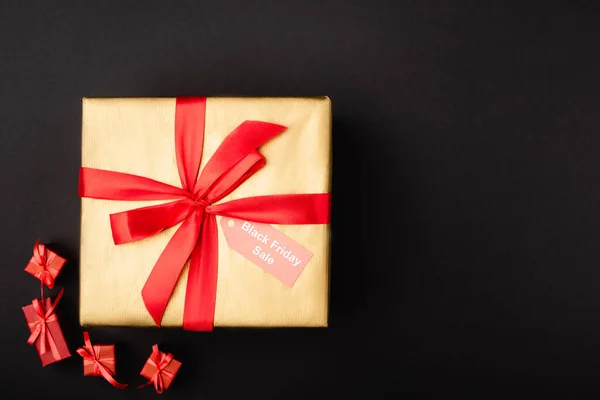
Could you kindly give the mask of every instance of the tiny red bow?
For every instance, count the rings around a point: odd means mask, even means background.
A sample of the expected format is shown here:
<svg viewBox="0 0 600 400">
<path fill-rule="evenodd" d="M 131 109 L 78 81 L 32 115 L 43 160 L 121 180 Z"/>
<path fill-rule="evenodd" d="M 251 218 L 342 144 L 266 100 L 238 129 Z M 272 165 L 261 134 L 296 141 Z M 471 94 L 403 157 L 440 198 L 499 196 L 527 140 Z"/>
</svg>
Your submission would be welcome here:
<svg viewBox="0 0 600 400">
<path fill-rule="evenodd" d="M 174 356 L 170 353 L 166 354 L 160 351 L 156 343 L 152 348 L 152 354 L 146 362 L 156 369 L 154 373 L 148 382 L 138 387 L 139 388 L 144 387 L 148 385 L 153 384 L 157 393 L 160 394 L 169 386 L 165 384 L 165 377 L 172 379 L 175 377 L 175 373 L 169 371 L 164 369 L 172 362 Z"/>
<path fill-rule="evenodd" d="M 102 362 L 115 362 L 114 358 L 104 358 L 100 359 L 96 348 L 91 343 L 88 332 L 83 332 L 85 345 L 77 350 L 78 354 L 83 357 L 84 366 L 87 365 L 93 364 L 95 372 L 103 377 L 113 386 L 120 389 L 124 389 L 128 384 L 122 384 L 118 382 L 112 377 L 112 373 L 110 371 Z"/>
<path fill-rule="evenodd" d="M 54 312 L 55 308 L 63 294 L 64 290 L 62 288 L 55 300 L 47 310 L 44 309 L 44 304 L 38 299 L 33 300 L 32 305 L 35 311 L 37 318 L 29 323 L 32 332 L 28 340 L 28 344 L 33 345 L 39 337 L 40 343 L 40 353 L 42 354 L 48 352 L 47 345 L 52 353 L 52 354 L 55 359 L 60 359 L 60 354 L 55 341 L 49 329 L 47 323 L 58 320 Z"/>
</svg>

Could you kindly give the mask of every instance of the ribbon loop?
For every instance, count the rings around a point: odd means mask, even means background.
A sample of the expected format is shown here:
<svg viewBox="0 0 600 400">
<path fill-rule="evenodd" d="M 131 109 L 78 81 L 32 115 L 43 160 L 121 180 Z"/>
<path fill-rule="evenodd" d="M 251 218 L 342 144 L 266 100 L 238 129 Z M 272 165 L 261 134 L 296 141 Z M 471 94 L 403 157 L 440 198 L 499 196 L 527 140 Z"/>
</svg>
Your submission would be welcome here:
<svg viewBox="0 0 600 400">
<path fill-rule="evenodd" d="M 190 215 L 177 230 L 161 254 L 150 274 L 142 290 L 142 296 L 145 305 L 157 326 L 160 326 L 162 318 L 169 300 L 185 264 L 196 244 L 201 228 L 204 210 L 197 210 Z"/>
<path fill-rule="evenodd" d="M 160 182 L 148 178 L 130 174 L 91 168 L 83 167 L 80 170 L 79 183 L 79 193 L 80 197 L 110 200 L 137 201 L 142 200 L 169 200 L 178 199 L 189 197 L 189 192 L 185 190 Z"/>
<path fill-rule="evenodd" d="M 288 128 L 281 125 L 257 121 L 246 121 L 241 124 L 225 138 L 221 144 L 207 163 L 199 177 L 194 189 L 194 193 L 199 196 L 203 195 L 218 178 L 237 164 L 245 157 L 252 153 L 262 145 L 274 137 L 280 134 Z"/>
<path fill-rule="evenodd" d="M 47 250 L 45 246 L 45 245 L 40 243 L 41 239 L 38 239 L 34 245 L 33 252 L 34 259 L 37 264 L 41 266 L 45 266 L 47 262 Z"/>
<path fill-rule="evenodd" d="M 147 238 L 155 235 L 185 220 L 193 210 L 190 206 L 191 200 L 186 199 L 168 203 L 135 209 L 110 215 L 111 228 L 115 244 L 122 244 Z"/>
<path fill-rule="evenodd" d="M 257 150 L 249 154 L 220 176 L 215 181 L 210 188 L 204 195 L 209 203 L 216 203 L 239 187 L 243 183 L 266 164 L 265 158 Z"/>
</svg>

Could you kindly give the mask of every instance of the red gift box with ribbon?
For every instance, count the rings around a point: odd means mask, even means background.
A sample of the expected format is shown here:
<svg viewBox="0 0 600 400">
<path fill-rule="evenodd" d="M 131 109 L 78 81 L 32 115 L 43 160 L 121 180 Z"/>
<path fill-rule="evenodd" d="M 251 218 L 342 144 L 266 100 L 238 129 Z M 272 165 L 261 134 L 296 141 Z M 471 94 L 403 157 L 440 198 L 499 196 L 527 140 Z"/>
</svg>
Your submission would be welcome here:
<svg viewBox="0 0 600 400">
<path fill-rule="evenodd" d="M 158 345 L 154 345 L 152 348 L 152 353 L 140 373 L 140 375 L 148 379 L 149 381 L 141 387 L 153 384 L 156 392 L 160 394 L 170 386 L 178 371 L 181 366 L 181 362 L 173 358 L 172 353 L 164 353 L 159 350 Z"/>
<path fill-rule="evenodd" d="M 77 352 L 83 359 L 83 372 L 84 376 L 101 376 L 113 386 L 120 389 L 124 388 L 128 385 L 117 382 L 114 378 L 116 371 L 115 349 L 114 345 L 92 345 L 88 332 L 84 332 L 84 346 L 78 349 Z"/>
<path fill-rule="evenodd" d="M 32 304 L 22 308 L 31 333 L 28 343 L 35 346 L 40 357 L 43 367 L 71 356 L 57 318 L 55 311 L 56 307 L 63 293 L 62 289 L 53 302 L 49 297 L 44 300 L 34 299 Z"/>
<path fill-rule="evenodd" d="M 212 98 L 194 97 L 154 99 L 84 99 L 83 116 L 82 164 L 79 189 L 82 198 L 81 219 L 81 292 L 80 319 L 83 326 L 182 326 L 187 330 L 207 331 L 217 326 L 277 327 L 327 327 L 329 275 L 329 238 L 331 167 L 331 104 L 327 98 Z"/>
<path fill-rule="evenodd" d="M 48 249 L 39 240 L 34 244 L 33 255 L 26 267 L 25 271 L 29 273 L 38 279 L 50 289 L 54 288 L 54 280 L 60 272 L 66 261 L 66 260 L 54 252 Z"/>
</svg>

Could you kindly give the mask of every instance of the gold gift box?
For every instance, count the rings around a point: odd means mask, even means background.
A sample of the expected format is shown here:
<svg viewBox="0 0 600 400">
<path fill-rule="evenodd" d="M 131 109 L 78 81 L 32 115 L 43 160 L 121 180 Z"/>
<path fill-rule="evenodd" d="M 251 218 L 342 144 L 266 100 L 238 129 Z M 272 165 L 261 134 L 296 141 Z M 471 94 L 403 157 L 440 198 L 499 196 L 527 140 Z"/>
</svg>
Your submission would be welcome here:
<svg viewBox="0 0 600 400">
<path fill-rule="evenodd" d="M 267 161 L 267 165 L 220 202 L 253 196 L 280 194 L 329 193 L 331 185 L 331 103 L 328 98 L 207 98 L 205 133 L 201 170 L 227 135 L 244 120 L 256 120 L 284 125 L 288 130 L 259 148 Z M 218 275 L 214 327 L 325 327 L 328 319 L 330 225 L 272 225 L 313 253 L 312 258 L 291 289 L 228 247 L 220 227 L 218 241 Z M 80 323 L 85 326 L 156 326 L 143 304 L 141 291 L 156 261 L 179 225 L 147 239 L 117 246 L 112 239 L 109 215 L 135 208 L 162 203 L 166 201 L 119 201 L 82 198 L 81 209 L 80 302 Z M 174 131 L 176 98 L 84 98 L 83 103 L 82 132 L 82 166 L 134 174 L 181 187 L 176 161 Z M 162 326 L 173 327 L 182 326 L 187 274 L 187 265 L 173 293 L 162 321 Z"/>
</svg>

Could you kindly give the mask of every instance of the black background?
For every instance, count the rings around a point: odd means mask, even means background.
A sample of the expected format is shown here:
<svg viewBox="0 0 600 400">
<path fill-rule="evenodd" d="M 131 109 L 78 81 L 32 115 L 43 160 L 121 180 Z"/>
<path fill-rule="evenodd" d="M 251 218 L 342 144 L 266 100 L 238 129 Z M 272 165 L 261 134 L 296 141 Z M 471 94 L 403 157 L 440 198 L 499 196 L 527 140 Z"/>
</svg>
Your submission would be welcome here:
<svg viewBox="0 0 600 400">
<path fill-rule="evenodd" d="M 92 328 L 92 340 L 117 344 L 118 378 L 135 386 L 144 380 L 137 375 L 155 342 L 185 363 L 166 397 L 211 399 L 248 398 L 385 398 L 405 394 L 507 394 L 511 397 L 545 393 L 577 395 L 600 391 L 600 41 L 600 12 L 576 2 L 430 1 L 221 1 L 85 1 L 1 2 L 0 11 L 0 169 L 2 224 L 1 234 L 0 375 L 2 398 L 153 398 L 152 389 L 118 391 L 99 378 L 83 378 L 79 356 L 42 369 L 35 350 L 26 344 L 28 331 L 20 308 L 38 294 L 37 281 L 22 271 L 38 236 L 70 260 L 56 283 L 67 288 L 58 313 L 71 350 L 81 345 L 78 309 L 79 200 L 77 195 L 82 97 L 206 95 L 331 96 L 334 116 L 333 258 L 329 329 L 217 329 L 212 333 L 193 333 L 176 329 Z"/>
</svg>

